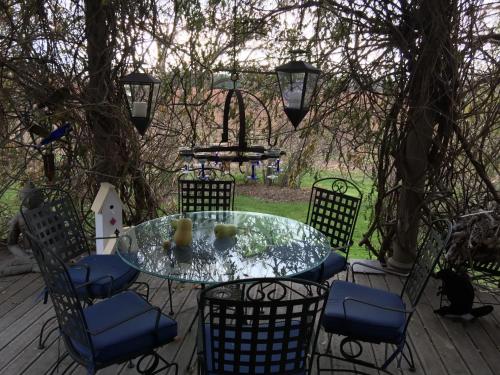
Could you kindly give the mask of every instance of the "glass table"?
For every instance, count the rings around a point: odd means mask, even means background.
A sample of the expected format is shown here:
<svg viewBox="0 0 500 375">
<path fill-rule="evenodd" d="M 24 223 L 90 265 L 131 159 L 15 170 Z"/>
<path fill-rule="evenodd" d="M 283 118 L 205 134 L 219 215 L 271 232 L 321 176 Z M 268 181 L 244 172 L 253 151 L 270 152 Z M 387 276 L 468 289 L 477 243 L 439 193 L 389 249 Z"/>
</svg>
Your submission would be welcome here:
<svg viewBox="0 0 500 375">
<path fill-rule="evenodd" d="M 124 234 L 116 244 L 116 251 L 126 263 L 143 272 L 174 281 L 201 284 L 209 284 L 248 278 L 279 277 L 292 276 L 316 267 L 324 261 L 331 250 L 328 239 L 322 233 L 303 223 L 283 217 L 253 212 L 223 211 L 206 211 L 167 216 L 145 222 L 132 228 Z M 193 225 L 193 238 L 191 246 L 183 247 L 176 247 L 173 241 L 174 229 L 171 222 L 181 217 L 191 218 Z M 214 226 L 219 223 L 235 225 L 237 229 L 234 237 L 216 239 L 214 232 Z M 171 240 L 171 249 L 165 250 L 163 245 L 166 240 Z"/>
</svg>

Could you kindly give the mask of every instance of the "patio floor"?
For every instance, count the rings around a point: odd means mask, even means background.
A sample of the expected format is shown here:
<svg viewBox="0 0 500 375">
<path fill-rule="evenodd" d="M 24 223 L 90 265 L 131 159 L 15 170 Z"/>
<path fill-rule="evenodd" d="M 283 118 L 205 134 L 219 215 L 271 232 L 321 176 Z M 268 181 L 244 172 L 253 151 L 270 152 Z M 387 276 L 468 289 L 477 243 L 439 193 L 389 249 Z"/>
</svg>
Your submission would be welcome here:
<svg viewBox="0 0 500 375">
<path fill-rule="evenodd" d="M 500 374 L 500 306 L 496 306 L 494 312 L 490 315 L 469 323 L 459 322 L 443 319 L 432 312 L 438 304 L 436 280 L 431 280 L 410 325 L 410 339 L 416 348 L 416 374 L 438 375 L 443 374 L 456 375 L 460 374 L 489 375 Z M 49 372 L 58 355 L 58 350 L 64 351 L 63 342 L 59 348 L 56 334 L 52 336 L 43 350 L 37 349 L 37 337 L 41 326 L 53 313 L 50 303 L 46 305 L 36 299 L 40 292 L 43 284 L 40 274 L 31 273 L 23 275 L 0 278 L 0 374 L 44 374 Z M 173 301 L 176 319 L 179 325 L 179 340 L 167 345 L 160 350 L 161 354 L 169 360 L 180 364 L 179 374 L 187 374 L 187 365 L 195 342 L 196 330 L 186 331 L 195 313 L 198 289 L 193 289 L 191 285 L 179 285 L 174 294 Z M 168 305 L 167 281 L 149 276 L 142 276 L 140 281 L 147 281 L 151 287 L 151 302 L 167 311 Z M 357 282 L 375 287 L 399 291 L 402 285 L 400 279 L 390 276 L 356 274 Z M 381 361 L 384 355 L 384 348 L 374 346 L 363 352 L 363 358 Z M 104 369 L 98 374 L 133 374 L 138 373 L 124 365 Z M 499 302 L 495 297 L 482 293 L 478 298 L 483 302 Z M 85 374 L 83 367 L 75 367 L 71 373 L 76 374 Z M 320 347 L 324 346 L 325 338 L 320 336 Z M 65 368 L 66 362 L 60 366 L 60 373 Z M 410 374 L 407 368 L 403 373 Z M 396 370 L 394 364 L 391 369 Z"/>
</svg>

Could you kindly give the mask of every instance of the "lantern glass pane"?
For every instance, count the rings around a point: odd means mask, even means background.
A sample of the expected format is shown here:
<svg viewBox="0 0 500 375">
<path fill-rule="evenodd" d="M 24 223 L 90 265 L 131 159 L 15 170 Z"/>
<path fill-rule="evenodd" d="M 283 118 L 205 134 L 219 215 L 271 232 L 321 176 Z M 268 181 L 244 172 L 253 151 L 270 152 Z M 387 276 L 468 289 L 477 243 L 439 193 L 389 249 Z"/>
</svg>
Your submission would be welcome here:
<svg viewBox="0 0 500 375">
<path fill-rule="evenodd" d="M 278 71 L 278 76 L 280 83 L 284 105 L 287 108 L 300 109 L 301 105 L 303 86 L 305 77 L 305 73 L 302 72 L 298 73 L 294 73 Z"/>
<path fill-rule="evenodd" d="M 149 84 L 131 84 L 130 87 L 131 109 L 131 113 L 132 117 L 147 118 L 149 98 L 150 86 Z M 128 92 L 127 95 L 128 98 Z"/>
<path fill-rule="evenodd" d="M 153 91 L 151 107 L 150 112 L 151 113 L 150 116 L 152 116 L 156 108 L 156 105 L 159 93 L 160 84 L 159 83 L 155 83 L 153 86 Z"/>
<path fill-rule="evenodd" d="M 307 82 L 305 89 L 303 108 L 309 108 L 311 100 L 315 90 L 317 83 L 319 75 L 320 74 L 314 73 L 308 73 Z"/>
</svg>

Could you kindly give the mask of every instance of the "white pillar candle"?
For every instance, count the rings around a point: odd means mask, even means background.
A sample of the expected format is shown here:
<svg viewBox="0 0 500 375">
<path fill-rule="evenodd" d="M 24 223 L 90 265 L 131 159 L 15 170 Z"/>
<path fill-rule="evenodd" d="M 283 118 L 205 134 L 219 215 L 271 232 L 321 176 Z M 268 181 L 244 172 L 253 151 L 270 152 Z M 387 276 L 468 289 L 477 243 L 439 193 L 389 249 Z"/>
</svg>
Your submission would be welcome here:
<svg viewBox="0 0 500 375">
<path fill-rule="evenodd" d="M 302 97 L 302 92 L 299 90 L 290 90 L 285 92 L 284 96 L 285 100 L 285 103 L 288 104 L 287 107 L 292 108 L 296 108 L 296 109 L 300 108 L 301 101 Z"/>
<path fill-rule="evenodd" d="M 144 119 L 147 115 L 147 103 L 145 102 L 133 102 L 132 113 L 132 117 L 144 117 Z"/>
</svg>

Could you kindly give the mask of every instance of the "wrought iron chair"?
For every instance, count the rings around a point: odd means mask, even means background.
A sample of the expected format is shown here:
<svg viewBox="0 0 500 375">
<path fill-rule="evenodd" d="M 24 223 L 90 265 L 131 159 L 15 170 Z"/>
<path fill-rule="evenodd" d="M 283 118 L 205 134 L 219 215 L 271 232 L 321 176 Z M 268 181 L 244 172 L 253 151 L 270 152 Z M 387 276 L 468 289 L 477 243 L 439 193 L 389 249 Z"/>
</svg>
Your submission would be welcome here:
<svg viewBox="0 0 500 375">
<path fill-rule="evenodd" d="M 223 283 L 208 287 L 201 292 L 199 303 L 199 326 L 198 341 L 198 357 L 199 374 L 309 374 L 313 362 L 311 357 L 318 339 L 318 325 L 328 293 L 328 287 L 310 281 L 291 279 L 250 279 Z"/>
<path fill-rule="evenodd" d="M 322 325 L 326 332 L 343 336 L 340 346 L 341 357 L 331 354 L 318 354 L 318 372 L 333 372 L 333 369 L 320 368 L 320 358 L 325 356 L 390 373 L 387 368 L 396 357 L 399 368 L 403 357 L 409 365 L 411 370 L 415 369 L 412 351 L 406 340 L 407 330 L 410 321 L 425 287 L 451 235 L 451 223 L 444 220 L 438 220 L 430 224 L 422 236 L 415 262 L 399 295 L 386 291 L 344 281 L 333 281 L 322 321 Z M 386 345 L 386 358 L 384 363 L 380 365 L 359 359 L 363 349 L 361 342 Z M 388 344 L 396 348 L 394 352 L 387 357 Z M 351 370 L 341 370 L 345 372 L 364 372 Z M 353 270 L 357 263 L 352 263 Z M 349 352 L 349 347 L 356 348 Z M 404 348 L 408 349 L 406 354 Z"/>
<path fill-rule="evenodd" d="M 216 168 L 197 168 L 178 176 L 178 209 L 179 213 L 202 211 L 234 210 L 235 179 L 231 174 Z"/>
<path fill-rule="evenodd" d="M 129 366 L 134 358 L 141 357 L 136 366 L 140 373 L 155 374 L 172 367 L 178 372 L 177 364 L 170 364 L 157 353 L 155 349 L 174 340 L 177 335 L 177 322 L 161 313 L 160 309 L 149 304 L 142 296 L 132 291 L 124 291 L 93 305 L 86 307 L 81 306 L 79 289 L 84 289 L 86 285 L 74 285 L 70 271 L 56 254 L 53 246 L 42 243 L 29 232 L 28 237 L 45 282 L 55 310 L 59 325 L 60 334 L 64 341 L 67 351 L 63 356 L 59 357 L 51 373 L 57 371 L 60 363 L 69 355 L 78 364 L 84 366 L 89 374 L 93 374 L 100 369 L 119 363 L 129 361 Z M 151 356 L 153 360 L 148 367 L 146 358 Z M 74 365 L 73 361 L 63 372 L 67 371 Z M 141 368 L 144 362 L 147 368 Z M 161 361 L 161 368 L 157 367 Z"/>
<path fill-rule="evenodd" d="M 89 303 L 98 298 L 106 298 L 127 289 L 134 283 L 142 285 L 146 288 L 146 299 L 149 294 L 148 284 L 136 282 L 139 272 L 122 261 L 118 255 L 101 255 L 91 254 L 87 239 L 73 202 L 68 194 L 60 189 L 35 189 L 26 199 L 30 201 L 28 205 L 23 201 L 23 207 L 32 207 L 28 209 L 20 209 L 28 231 L 46 247 L 50 246 L 65 263 L 70 266 L 69 272 L 72 282 L 77 286 L 85 284 L 85 288 L 78 288 L 79 295 Z M 39 339 L 39 348 L 43 348 L 45 342 L 53 330 L 52 329 L 43 341 L 43 332 L 52 319 L 48 319 L 42 327 Z M 45 293 L 44 302 L 47 303 L 47 293 Z"/>
<path fill-rule="evenodd" d="M 194 168 L 185 173 L 180 174 L 178 178 L 178 212 L 182 214 L 187 212 L 208 211 L 234 211 L 235 177 L 229 173 L 216 168 L 204 168 Z M 173 315 L 172 300 L 172 280 L 167 280 L 170 302 L 170 314 Z"/>
<path fill-rule="evenodd" d="M 348 256 L 357 219 L 362 200 L 362 194 L 358 187 L 353 183 L 347 180 L 340 178 L 326 178 L 318 180 L 313 184 L 310 197 L 307 218 L 307 224 L 318 230 L 330 239 L 330 244 L 332 248 L 332 252 L 322 264 L 312 270 L 307 271 L 295 276 L 298 278 L 320 282 L 326 281 L 340 272 L 348 269 Z M 322 187 L 326 185 L 328 188 Z"/>
</svg>

